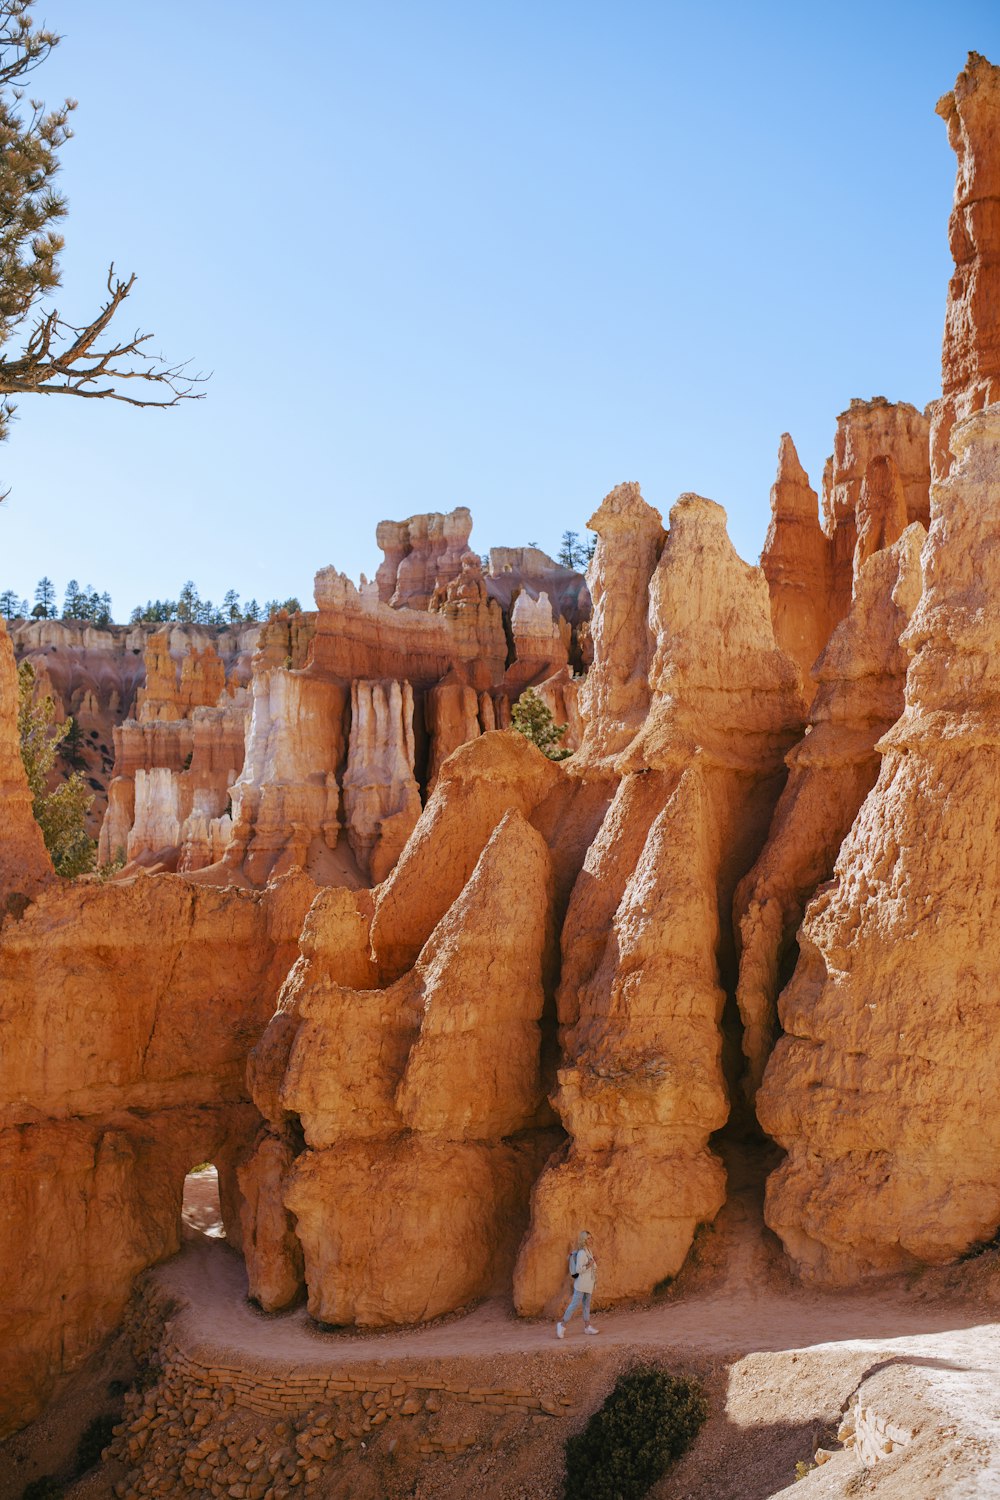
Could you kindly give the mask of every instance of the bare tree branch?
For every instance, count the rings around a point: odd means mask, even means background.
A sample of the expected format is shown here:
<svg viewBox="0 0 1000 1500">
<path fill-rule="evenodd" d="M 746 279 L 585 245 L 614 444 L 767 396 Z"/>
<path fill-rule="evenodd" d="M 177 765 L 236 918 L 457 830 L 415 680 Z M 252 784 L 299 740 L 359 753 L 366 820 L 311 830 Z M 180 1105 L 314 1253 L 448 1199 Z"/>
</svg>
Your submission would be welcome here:
<svg viewBox="0 0 1000 1500">
<path fill-rule="evenodd" d="M 131 337 L 103 348 L 95 347 L 136 282 L 134 272 L 126 281 L 115 278 L 113 263 L 108 272 L 108 299 L 92 322 L 79 327 L 60 320 L 57 309 L 40 314 L 19 358 L 0 358 L 0 395 L 33 394 L 67 394 L 85 398 L 117 400 L 136 407 L 172 407 L 184 400 L 204 398 L 204 392 L 193 389 L 210 377 L 188 373 L 188 361 L 172 365 L 142 348 L 154 336 L 136 331 Z M 163 389 L 163 395 L 137 396 L 118 389 L 119 383 L 137 380 Z"/>
<path fill-rule="evenodd" d="M 6 437 L 15 406 L 10 397 L 25 394 L 64 394 L 87 399 L 112 400 L 138 407 L 172 407 L 187 399 L 201 399 L 205 393 L 195 389 L 209 377 L 190 373 L 187 362 L 170 363 L 146 348 L 152 336 L 136 330 L 131 337 L 116 338 L 108 329 L 136 283 L 135 274 L 121 281 L 109 267 L 106 300 L 92 321 L 78 326 L 61 319 L 57 309 L 40 309 L 38 304 L 60 285 L 59 256 L 65 243 L 53 225 L 66 214 L 66 201 L 51 185 L 59 169 L 59 150 L 72 136 L 68 121 L 76 103 L 68 98 L 60 107 L 48 111 L 41 101 L 27 97 L 17 82 L 41 64 L 60 40 L 58 35 L 31 19 L 35 0 L 0 0 L 0 442 Z"/>
</svg>

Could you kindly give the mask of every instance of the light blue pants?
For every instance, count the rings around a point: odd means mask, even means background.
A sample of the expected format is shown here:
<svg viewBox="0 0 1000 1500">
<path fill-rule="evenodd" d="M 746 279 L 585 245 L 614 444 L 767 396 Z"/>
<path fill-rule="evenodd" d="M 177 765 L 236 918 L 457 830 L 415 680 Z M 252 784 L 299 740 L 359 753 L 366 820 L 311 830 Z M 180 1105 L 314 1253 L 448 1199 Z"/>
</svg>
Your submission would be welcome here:
<svg viewBox="0 0 1000 1500">
<path fill-rule="evenodd" d="M 565 1324 L 569 1322 L 577 1308 L 582 1305 L 582 1314 L 585 1327 L 590 1321 L 591 1293 L 574 1289 L 571 1299 L 560 1321 Z"/>
</svg>

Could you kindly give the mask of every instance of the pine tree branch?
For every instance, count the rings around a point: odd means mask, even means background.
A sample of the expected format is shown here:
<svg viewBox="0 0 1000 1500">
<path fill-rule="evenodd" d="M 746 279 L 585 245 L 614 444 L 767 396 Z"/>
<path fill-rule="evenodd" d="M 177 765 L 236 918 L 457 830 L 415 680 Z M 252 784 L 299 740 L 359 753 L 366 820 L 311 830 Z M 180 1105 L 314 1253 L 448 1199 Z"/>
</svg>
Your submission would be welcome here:
<svg viewBox="0 0 1000 1500">
<path fill-rule="evenodd" d="M 193 388 L 210 377 L 188 374 L 188 362 L 171 365 L 142 348 L 154 336 L 136 331 L 133 336 L 103 348 L 96 347 L 137 280 L 134 273 L 125 281 L 115 278 L 113 263 L 108 272 L 108 299 L 92 322 L 82 326 L 68 324 L 53 310 L 41 315 L 27 340 L 23 354 L 17 359 L 0 358 L 0 395 L 7 396 L 26 393 L 65 394 L 83 398 L 117 400 L 136 407 L 172 407 L 185 400 L 203 399 L 204 393 Z M 136 380 L 165 389 L 162 395 L 143 397 L 117 389 L 120 383 Z"/>
</svg>

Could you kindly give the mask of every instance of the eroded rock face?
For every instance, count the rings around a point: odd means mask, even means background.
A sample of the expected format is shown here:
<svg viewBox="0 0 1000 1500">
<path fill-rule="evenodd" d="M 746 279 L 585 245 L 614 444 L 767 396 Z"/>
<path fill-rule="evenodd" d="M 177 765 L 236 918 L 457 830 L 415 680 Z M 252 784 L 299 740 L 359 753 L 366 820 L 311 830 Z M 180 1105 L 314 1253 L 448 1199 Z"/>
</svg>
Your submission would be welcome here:
<svg viewBox="0 0 1000 1500">
<path fill-rule="evenodd" d="M 854 590 L 856 594 L 858 577 L 866 560 L 879 550 L 891 545 L 901 536 L 908 523 L 905 491 L 897 465 L 891 456 L 881 454 L 870 461 L 866 469 L 856 512 L 857 539 L 853 563 Z"/>
<path fill-rule="evenodd" d="M 145 650 L 145 684 L 137 691 L 137 718 L 141 722 L 178 720 L 188 718 L 196 706 L 215 706 L 226 684 L 225 664 L 211 642 L 200 649 L 192 644 L 181 661 L 179 674 L 171 650 L 171 630 L 166 628 L 148 637 Z"/>
<path fill-rule="evenodd" d="M 428 938 L 414 967 L 385 990 L 356 991 L 339 986 L 312 989 L 300 1000 L 300 1021 L 281 1091 L 281 1103 L 299 1116 L 309 1149 L 295 1164 L 284 1195 L 304 1248 L 310 1312 L 327 1322 L 411 1322 L 432 1317 L 492 1288 L 498 1269 L 498 1247 L 506 1248 L 509 1263 L 525 1218 L 528 1188 L 538 1164 L 538 1143 L 512 1143 L 504 1139 L 537 1125 L 543 1100 L 541 1052 L 546 950 L 551 941 L 551 866 L 545 840 L 512 808 L 493 832 L 462 891 Z M 480 976 L 489 969 L 498 983 L 483 987 Z M 329 1184 L 340 1184 L 332 1201 Z"/>
<path fill-rule="evenodd" d="M 789 976 L 796 954 L 794 938 L 807 902 L 821 883 L 830 878 L 840 846 L 877 777 L 881 761 L 875 745 L 902 713 L 908 654 L 899 643 L 921 592 L 920 550 L 926 534 L 915 522 L 893 546 L 879 550 L 859 564 L 850 613 L 834 632 L 815 669 L 817 690 L 810 714 L 810 733 L 788 754 L 789 778 L 776 809 L 766 844 L 756 864 L 737 889 L 734 909 L 742 946 L 737 996 L 744 1027 L 743 1048 L 748 1064 L 748 1092 L 754 1095 L 774 1042 L 777 993 Z M 861 537 L 881 532 L 873 511 Z"/>
<path fill-rule="evenodd" d="M 232 835 L 224 860 L 232 870 L 242 870 L 250 881 L 258 884 L 295 866 L 307 868 L 313 860 L 336 850 L 340 836 L 340 790 L 336 776 L 346 751 L 345 722 L 349 689 L 326 678 L 280 667 L 264 667 L 253 676 L 253 704 L 243 770 L 232 788 Z"/>
<path fill-rule="evenodd" d="M 580 572 L 556 562 L 538 547 L 490 548 L 486 584 L 490 597 L 495 598 L 508 613 L 513 608 L 520 591 L 526 592 L 534 599 L 544 593 L 551 602 L 554 612 L 575 628 L 588 621 L 591 613 L 591 600 L 586 581 Z"/>
<path fill-rule="evenodd" d="M 958 159 L 954 204 L 949 223 L 949 244 L 956 268 L 949 284 L 942 353 L 942 398 L 935 410 L 932 437 L 932 459 L 935 478 L 947 476 L 951 463 L 949 435 L 955 422 L 1000 399 L 1000 70 L 974 51 L 952 90 L 938 102 L 937 112 L 946 122 L 949 142 Z"/>
<path fill-rule="evenodd" d="M 562 934 L 563 967 L 558 999 L 563 1060 L 553 1101 L 571 1142 L 560 1158 L 547 1166 L 533 1192 L 531 1224 L 520 1252 L 515 1277 L 515 1302 L 520 1312 L 537 1313 L 550 1303 L 574 1228 L 586 1222 L 602 1246 L 601 1298 L 607 1300 L 642 1295 L 681 1267 L 698 1223 L 711 1219 L 724 1201 L 725 1170 L 707 1148 L 709 1135 L 726 1123 L 730 1105 L 722 1064 L 725 981 L 731 982 L 731 931 L 719 922 L 736 879 L 759 847 L 782 781 L 782 758 L 800 727 L 801 683 L 794 662 L 775 646 L 766 581 L 732 552 L 721 508 L 697 496 L 683 496 L 671 512 L 669 530 L 648 586 L 648 623 L 655 646 L 647 655 L 648 714 L 614 761 L 621 783 L 574 887 Z M 600 753 L 609 742 L 599 724 L 590 742 Z M 595 673 L 601 668 L 602 632 L 596 632 Z M 600 512 L 593 523 L 603 540 Z"/>
<path fill-rule="evenodd" d="M 461 893 L 493 831 L 512 807 L 527 816 L 555 789 L 561 779 L 559 766 L 547 760 L 519 735 L 490 733 L 462 748 L 443 766 L 435 791 L 394 871 L 378 892 L 372 926 L 372 949 L 380 973 L 390 980 L 410 970 L 433 929 Z"/>
<path fill-rule="evenodd" d="M 771 491 L 771 520 L 761 556 L 761 568 L 769 586 L 772 622 L 777 643 L 798 663 L 807 697 L 811 696 L 810 672 L 831 631 L 830 600 L 832 578 L 829 540 L 820 525 L 817 494 L 810 485 L 789 434 L 784 434 L 780 442 L 777 477 Z"/>
<path fill-rule="evenodd" d="M 99 834 L 98 859 L 103 864 L 125 856 L 129 868 L 197 871 L 222 859 L 232 830 L 229 808 L 230 792 L 242 768 L 250 700 L 245 684 L 249 678 L 249 653 L 259 637 L 258 627 L 218 635 L 219 650 L 207 631 L 173 625 L 146 637 L 144 660 L 145 680 L 136 693 L 136 713 L 114 727 L 114 776 L 108 787 L 108 803 Z"/>
<path fill-rule="evenodd" d="M 858 537 L 858 512 L 863 484 L 872 458 L 890 457 L 897 468 L 905 505 L 906 524 L 915 521 L 925 526 L 929 525 L 930 441 L 930 414 L 905 403 L 891 403 L 879 396 L 869 401 L 854 400 L 838 418 L 832 459 L 824 478 L 823 507 L 825 528 L 831 540 L 831 623 L 836 624 L 846 615 L 850 602 L 853 579 L 853 560 Z"/>
<path fill-rule="evenodd" d="M 999 1057 L 992 1005 L 998 981 L 995 938 L 1000 897 L 994 854 L 1000 829 L 995 596 L 1000 580 L 1000 411 L 995 406 L 957 425 L 951 434 L 956 466 L 932 493 L 932 526 L 924 552 L 924 592 L 902 641 L 912 653 L 903 717 L 876 745 L 883 757 L 879 775 L 839 853 L 833 883 L 812 901 L 802 928 L 800 962 L 778 1005 L 785 1036 L 778 1041 L 757 1100 L 761 1122 L 789 1153 L 768 1184 L 766 1215 L 806 1277 L 840 1283 L 917 1261 L 946 1261 L 993 1233 L 1000 1218 L 1000 1196 L 995 1167 L 1000 1142 L 993 1093 Z"/>
<path fill-rule="evenodd" d="M 409 683 L 354 681 L 351 690 L 351 725 L 346 772 L 343 779 L 345 812 L 349 840 L 358 864 L 370 884 L 378 884 L 395 864 L 421 813 L 421 802 L 415 775 L 415 750 L 413 694 Z"/>
<path fill-rule="evenodd" d="M 123 772 L 114 768 L 116 729 L 136 713 L 136 697 L 146 678 L 145 650 L 153 631 L 146 625 L 97 627 L 71 620 L 42 620 L 12 624 L 11 633 L 18 661 L 29 660 L 36 676 L 36 698 L 50 696 L 55 706 L 57 723 L 72 717 L 80 730 L 75 759 L 95 797 L 88 818 L 88 832 L 98 835 L 106 808 L 110 778 Z M 170 632 L 170 648 L 177 664 L 189 645 L 198 650 L 216 649 L 225 661 L 228 675 L 235 680 L 249 674 L 249 656 L 245 638 L 254 632 L 214 631 L 191 626 L 173 626 Z"/>
<path fill-rule="evenodd" d="M 655 642 L 646 616 L 649 586 L 665 537 L 659 514 L 644 502 L 637 484 L 628 482 L 610 492 L 586 525 L 599 536 L 588 576 L 593 605 L 591 625 L 594 659 L 580 697 L 580 710 L 584 723 L 583 753 L 590 762 L 612 756 L 633 738 L 644 721 L 649 705 L 649 669 Z"/>
<path fill-rule="evenodd" d="M 467 507 L 459 507 L 451 512 L 419 514 L 400 522 L 381 521 L 376 530 L 377 543 L 385 555 L 376 575 L 379 599 L 392 607 L 426 611 L 436 590 L 445 586 L 461 572 L 463 562 L 469 557 L 477 561 L 468 544 L 472 529 L 472 516 Z"/>
<path fill-rule="evenodd" d="M 244 1078 L 246 1051 L 273 1012 L 277 990 L 297 951 L 297 935 L 315 887 L 301 875 L 259 894 L 198 888 L 176 877 L 139 878 L 128 883 L 69 884 L 41 895 L 17 923 L 8 919 L 0 929 L 0 1026 L 5 1040 L 0 1120 L 0 1152 L 7 1210 L 0 1221 L 0 1281 L 12 1291 L 0 1316 L 0 1428 L 6 1432 L 35 1415 L 61 1375 L 75 1368 L 116 1327 L 137 1272 L 178 1249 L 184 1174 L 199 1161 L 213 1160 L 219 1168 L 224 1206 L 235 1201 L 235 1161 L 255 1132 L 256 1113 L 249 1104 Z M 45 1250 L 25 1263 L 25 1234 Z M 239 1243 L 239 1226 L 230 1215 L 229 1229 Z"/>
</svg>

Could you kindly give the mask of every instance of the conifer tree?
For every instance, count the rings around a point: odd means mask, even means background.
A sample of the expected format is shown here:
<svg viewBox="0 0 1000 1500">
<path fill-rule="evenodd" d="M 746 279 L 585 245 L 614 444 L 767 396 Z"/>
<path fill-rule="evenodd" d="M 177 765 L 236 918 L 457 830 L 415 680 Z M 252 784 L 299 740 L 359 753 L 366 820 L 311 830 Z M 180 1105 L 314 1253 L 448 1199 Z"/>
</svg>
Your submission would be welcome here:
<svg viewBox="0 0 1000 1500">
<path fill-rule="evenodd" d="M 18 725 L 21 754 L 32 798 L 32 809 L 57 874 L 69 878 L 90 871 L 94 865 L 97 843 L 87 835 L 85 819 L 93 800 L 81 771 L 75 771 L 51 791 L 47 791 L 47 779 L 69 730 L 70 721 L 60 726 L 54 723 L 55 708 L 51 697 L 46 696 L 38 705 L 33 702 L 35 675 L 30 662 L 23 661 L 18 668 L 19 692 Z"/>
<path fill-rule="evenodd" d="M 567 732 L 568 724 L 556 725 L 552 713 L 534 689 L 529 688 L 524 691 L 512 709 L 512 728 L 534 744 L 549 760 L 558 761 L 566 759 L 573 752 L 559 744 Z"/>
<path fill-rule="evenodd" d="M 36 586 L 35 595 L 35 607 L 33 614 L 41 618 L 48 618 L 54 615 L 55 609 L 56 592 L 52 581 L 47 577 L 42 577 Z"/>
</svg>

